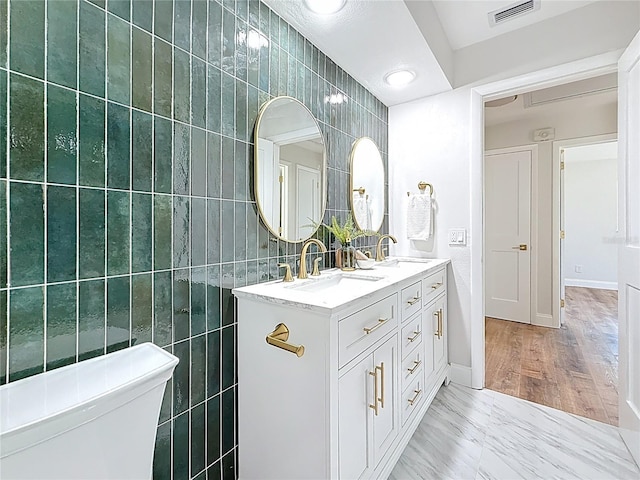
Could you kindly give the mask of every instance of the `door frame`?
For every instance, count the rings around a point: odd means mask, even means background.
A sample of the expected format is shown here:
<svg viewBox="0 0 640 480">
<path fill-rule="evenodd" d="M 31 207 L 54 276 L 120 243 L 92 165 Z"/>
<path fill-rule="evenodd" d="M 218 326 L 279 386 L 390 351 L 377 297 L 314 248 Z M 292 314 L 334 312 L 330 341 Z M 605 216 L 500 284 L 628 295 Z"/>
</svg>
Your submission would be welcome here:
<svg viewBox="0 0 640 480">
<path fill-rule="evenodd" d="M 552 172 L 552 198 L 553 218 L 552 234 L 554 239 L 552 252 L 553 256 L 552 307 L 554 326 L 559 327 L 564 321 L 564 311 L 561 307 L 561 301 L 564 297 L 563 264 L 564 260 L 562 256 L 562 239 L 560 233 L 563 227 L 562 204 L 564 200 L 564 176 L 561 169 L 561 151 L 566 148 L 598 144 L 616 141 L 618 137 L 617 133 L 606 134 L 554 141 L 552 147 L 553 155 Z"/>
<path fill-rule="evenodd" d="M 617 63 L 624 49 L 619 50 L 540 70 L 522 75 L 477 86 L 472 86 L 470 94 L 470 169 L 471 173 L 470 186 L 470 228 L 471 238 L 478 240 L 470 242 L 471 258 L 470 310 L 471 338 L 471 387 L 479 389 L 484 388 L 485 378 L 484 264 L 483 260 L 484 244 L 484 231 L 483 202 L 474 199 L 483 199 L 484 173 L 484 102 L 502 97 L 585 79 L 609 73 L 617 72 Z"/>
<path fill-rule="evenodd" d="M 491 155 L 511 153 L 526 151 L 530 152 L 531 156 L 530 180 L 529 184 L 530 192 L 529 252 L 530 258 L 529 301 L 529 313 L 528 324 L 533 325 L 547 325 L 547 322 L 541 323 L 537 322 L 537 287 L 538 283 L 537 272 L 537 255 L 538 247 L 537 243 L 538 227 L 537 214 L 538 184 L 537 175 L 539 163 L 538 162 L 538 144 L 528 144 L 517 146 L 486 150 L 483 159 L 483 172 L 485 165 L 487 155 Z M 486 232 L 484 228 L 484 224 L 486 200 L 484 195 L 486 179 L 483 174 L 483 194 L 482 198 L 483 212 L 483 250 L 486 246 Z M 486 273 L 487 272 L 483 271 L 483 282 Z M 486 251 L 482 251 L 486 259 Z M 483 284 L 483 293 L 485 293 Z"/>
</svg>

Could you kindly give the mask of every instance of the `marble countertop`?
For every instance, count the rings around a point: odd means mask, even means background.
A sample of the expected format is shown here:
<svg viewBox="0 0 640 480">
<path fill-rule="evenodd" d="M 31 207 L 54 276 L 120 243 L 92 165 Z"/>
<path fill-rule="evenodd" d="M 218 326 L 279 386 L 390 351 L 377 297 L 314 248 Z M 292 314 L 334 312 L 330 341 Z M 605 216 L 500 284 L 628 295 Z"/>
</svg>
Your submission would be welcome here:
<svg viewBox="0 0 640 480">
<path fill-rule="evenodd" d="M 324 312 L 338 309 L 357 299 L 361 299 L 374 295 L 382 289 L 417 276 L 422 276 L 430 271 L 434 271 L 449 263 L 450 259 L 430 259 L 407 257 L 391 257 L 385 262 L 393 266 L 382 266 L 376 263 L 372 269 L 358 269 L 352 272 L 344 272 L 339 269 L 322 270 L 320 277 L 310 277 L 304 280 L 296 279 L 292 282 L 284 282 L 280 280 L 233 289 L 233 293 L 236 297 L 245 298 L 271 303 Z"/>
</svg>

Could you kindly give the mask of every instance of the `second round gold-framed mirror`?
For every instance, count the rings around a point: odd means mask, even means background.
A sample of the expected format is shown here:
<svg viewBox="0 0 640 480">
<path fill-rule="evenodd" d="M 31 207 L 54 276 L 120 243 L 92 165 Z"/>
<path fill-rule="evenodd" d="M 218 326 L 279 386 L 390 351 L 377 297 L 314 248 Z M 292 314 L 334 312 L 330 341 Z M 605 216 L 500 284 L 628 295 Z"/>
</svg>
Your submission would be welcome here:
<svg viewBox="0 0 640 480">
<path fill-rule="evenodd" d="M 375 142 L 370 137 L 361 137 L 355 141 L 352 147 L 350 158 L 350 203 L 354 221 L 361 230 L 377 231 L 381 228 L 384 217 L 385 195 L 385 173 L 381 154 Z"/>
</svg>

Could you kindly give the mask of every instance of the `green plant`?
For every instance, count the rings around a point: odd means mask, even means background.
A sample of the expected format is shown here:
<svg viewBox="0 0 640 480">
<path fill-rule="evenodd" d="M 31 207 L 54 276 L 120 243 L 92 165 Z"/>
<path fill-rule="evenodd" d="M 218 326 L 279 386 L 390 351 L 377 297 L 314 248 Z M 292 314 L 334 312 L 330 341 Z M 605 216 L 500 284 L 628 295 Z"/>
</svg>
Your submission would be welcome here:
<svg viewBox="0 0 640 480">
<path fill-rule="evenodd" d="M 341 245 L 345 245 L 348 238 L 352 241 L 358 238 L 366 236 L 380 236 L 377 232 L 366 230 L 361 230 L 356 226 L 351 214 L 347 214 L 345 222 L 341 225 L 335 215 L 331 217 L 331 224 L 329 225 L 322 223 L 321 225 L 334 236 Z"/>
</svg>

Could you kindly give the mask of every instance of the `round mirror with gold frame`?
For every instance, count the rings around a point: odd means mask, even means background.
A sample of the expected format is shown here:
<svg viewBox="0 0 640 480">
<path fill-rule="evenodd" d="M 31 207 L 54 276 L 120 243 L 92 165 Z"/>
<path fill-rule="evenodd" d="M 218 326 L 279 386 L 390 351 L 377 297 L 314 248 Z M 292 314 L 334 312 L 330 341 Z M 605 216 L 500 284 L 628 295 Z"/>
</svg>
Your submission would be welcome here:
<svg viewBox="0 0 640 480">
<path fill-rule="evenodd" d="M 263 222 L 272 234 L 283 240 L 291 242 L 302 242 L 313 235 L 322 221 L 326 205 L 327 180 L 326 165 L 326 148 L 320 127 L 310 110 L 293 97 L 281 96 L 273 99 L 264 104 L 259 112 L 255 128 L 255 165 L 254 188 L 258 209 Z"/>
<path fill-rule="evenodd" d="M 352 147 L 350 159 L 350 193 L 350 200 L 353 217 L 358 227 L 362 230 L 377 231 L 381 228 L 384 217 L 385 193 L 385 176 L 384 167 L 379 149 L 371 138 L 363 137 L 355 141 Z"/>
</svg>

